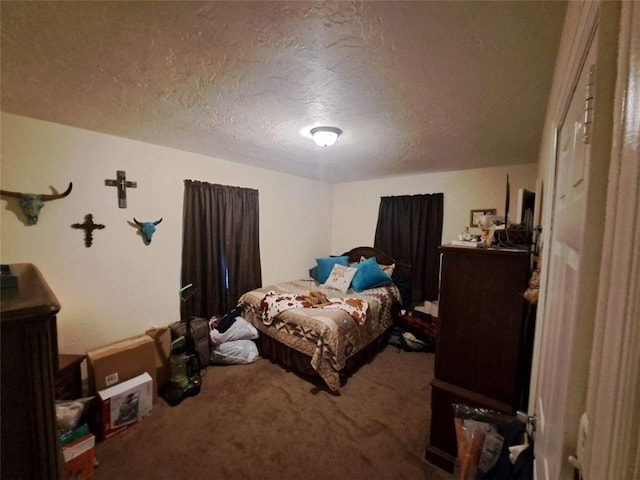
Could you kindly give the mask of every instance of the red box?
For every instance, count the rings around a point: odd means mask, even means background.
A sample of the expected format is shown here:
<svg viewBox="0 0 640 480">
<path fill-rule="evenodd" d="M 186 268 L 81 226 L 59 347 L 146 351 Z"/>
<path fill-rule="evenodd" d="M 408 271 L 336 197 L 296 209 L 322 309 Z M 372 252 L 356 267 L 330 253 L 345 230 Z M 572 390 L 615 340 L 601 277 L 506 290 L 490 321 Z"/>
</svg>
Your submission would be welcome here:
<svg viewBox="0 0 640 480">
<path fill-rule="evenodd" d="M 437 319 L 428 314 L 418 311 L 411 311 L 404 314 L 399 314 L 396 319 L 396 322 L 400 325 L 407 328 L 420 338 L 421 340 L 429 342 L 433 346 L 435 346 L 438 334 L 438 328 Z"/>
<path fill-rule="evenodd" d="M 136 424 L 151 414 L 153 399 L 153 379 L 147 372 L 143 374 L 109 388 L 98 392 L 98 410 L 101 439 L 107 439 Z"/>
<path fill-rule="evenodd" d="M 86 480 L 94 478 L 95 450 L 95 435 L 89 434 L 68 445 L 62 446 L 63 455 L 65 462 L 64 467 L 68 480 Z"/>
</svg>

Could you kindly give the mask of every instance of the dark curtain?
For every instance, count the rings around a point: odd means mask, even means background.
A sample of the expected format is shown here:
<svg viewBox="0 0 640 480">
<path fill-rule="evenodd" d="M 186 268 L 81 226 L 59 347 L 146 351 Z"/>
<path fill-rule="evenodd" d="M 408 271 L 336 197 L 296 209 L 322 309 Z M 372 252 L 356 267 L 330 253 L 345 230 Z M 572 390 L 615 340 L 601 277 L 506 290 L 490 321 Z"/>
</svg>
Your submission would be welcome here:
<svg viewBox="0 0 640 480">
<path fill-rule="evenodd" d="M 258 191 L 253 189 L 227 186 L 189 180 L 185 180 L 183 223 L 182 285 L 194 284 L 196 294 L 184 301 L 180 311 L 182 319 L 195 316 L 205 318 L 226 313 L 234 309 L 240 296 L 246 291 L 262 286 L 259 241 L 259 206 Z"/>
<path fill-rule="evenodd" d="M 380 204 L 374 243 L 374 247 L 378 248 L 395 258 L 399 262 L 412 265 L 411 275 L 412 297 L 414 302 L 432 301 L 438 299 L 439 281 L 439 258 L 438 248 L 441 244 L 443 217 L 443 193 L 430 194 L 382 197 Z"/>
</svg>

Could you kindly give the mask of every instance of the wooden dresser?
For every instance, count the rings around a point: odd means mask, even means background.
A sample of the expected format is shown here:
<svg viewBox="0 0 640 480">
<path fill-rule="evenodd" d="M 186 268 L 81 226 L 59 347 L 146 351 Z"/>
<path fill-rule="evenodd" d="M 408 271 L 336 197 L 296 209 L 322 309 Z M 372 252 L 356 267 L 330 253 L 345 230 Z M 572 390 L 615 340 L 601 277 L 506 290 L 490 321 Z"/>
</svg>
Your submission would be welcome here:
<svg viewBox="0 0 640 480">
<path fill-rule="evenodd" d="M 457 452 L 452 403 L 488 408 L 509 414 L 526 407 L 530 374 L 531 346 L 533 331 L 528 304 L 522 296 L 527 287 L 530 273 L 530 253 L 525 250 L 497 248 L 481 248 L 442 246 L 440 250 L 442 258 L 439 309 L 439 335 L 436 346 L 435 377 L 432 386 L 430 439 L 425 456 L 427 460 L 449 471 L 453 471 Z"/>
<path fill-rule="evenodd" d="M 55 416 L 54 379 L 58 366 L 56 315 L 60 309 L 60 305 L 36 267 L 30 264 L 11 264 L 11 274 L 17 277 L 18 287 L 1 290 L 1 315 L 0 319 L 1 333 L 1 468 L 2 478 L 39 479 L 54 479 L 59 477 L 62 467 L 57 445 Z"/>
</svg>

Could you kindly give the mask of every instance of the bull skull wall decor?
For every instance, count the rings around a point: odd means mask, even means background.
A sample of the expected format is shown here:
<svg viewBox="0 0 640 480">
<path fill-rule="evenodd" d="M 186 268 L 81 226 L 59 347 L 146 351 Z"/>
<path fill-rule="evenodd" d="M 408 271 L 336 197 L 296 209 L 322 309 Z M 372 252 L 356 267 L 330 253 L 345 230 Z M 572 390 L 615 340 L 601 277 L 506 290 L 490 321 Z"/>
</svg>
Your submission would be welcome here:
<svg viewBox="0 0 640 480">
<path fill-rule="evenodd" d="M 162 221 L 162 218 L 154 222 L 139 222 L 134 216 L 134 222 L 139 228 L 144 241 L 145 245 L 149 245 L 151 242 L 153 234 L 156 230 L 156 226 Z"/>
<path fill-rule="evenodd" d="M 0 189 L 0 194 L 5 196 L 14 197 L 19 199 L 19 204 L 23 212 L 27 219 L 29 225 L 33 225 L 37 224 L 38 218 L 45 201 L 48 201 L 65 197 L 69 195 L 72 189 L 72 182 L 70 182 L 66 191 L 60 194 L 36 194 L 13 192 Z"/>
</svg>

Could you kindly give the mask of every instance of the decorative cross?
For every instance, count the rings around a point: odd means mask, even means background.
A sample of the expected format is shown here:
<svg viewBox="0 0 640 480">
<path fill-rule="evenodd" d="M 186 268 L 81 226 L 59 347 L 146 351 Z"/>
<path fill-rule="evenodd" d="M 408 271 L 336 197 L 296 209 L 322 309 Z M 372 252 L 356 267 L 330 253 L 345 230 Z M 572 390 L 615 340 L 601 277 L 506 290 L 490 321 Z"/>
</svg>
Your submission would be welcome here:
<svg viewBox="0 0 640 480">
<path fill-rule="evenodd" d="M 106 227 L 103 225 L 94 223 L 93 219 L 93 215 L 89 213 L 90 214 L 85 215 L 85 220 L 83 224 L 78 223 L 72 224 L 72 228 L 81 229 L 85 230 L 85 243 L 86 247 L 90 247 L 92 245 L 93 237 L 93 230 L 98 229 L 103 229 Z"/>
<path fill-rule="evenodd" d="M 118 190 L 118 198 L 119 208 L 127 208 L 126 197 L 126 187 L 137 188 L 137 182 L 129 181 L 126 180 L 126 171 L 117 171 L 117 179 L 105 179 L 105 186 L 116 186 Z"/>
</svg>

